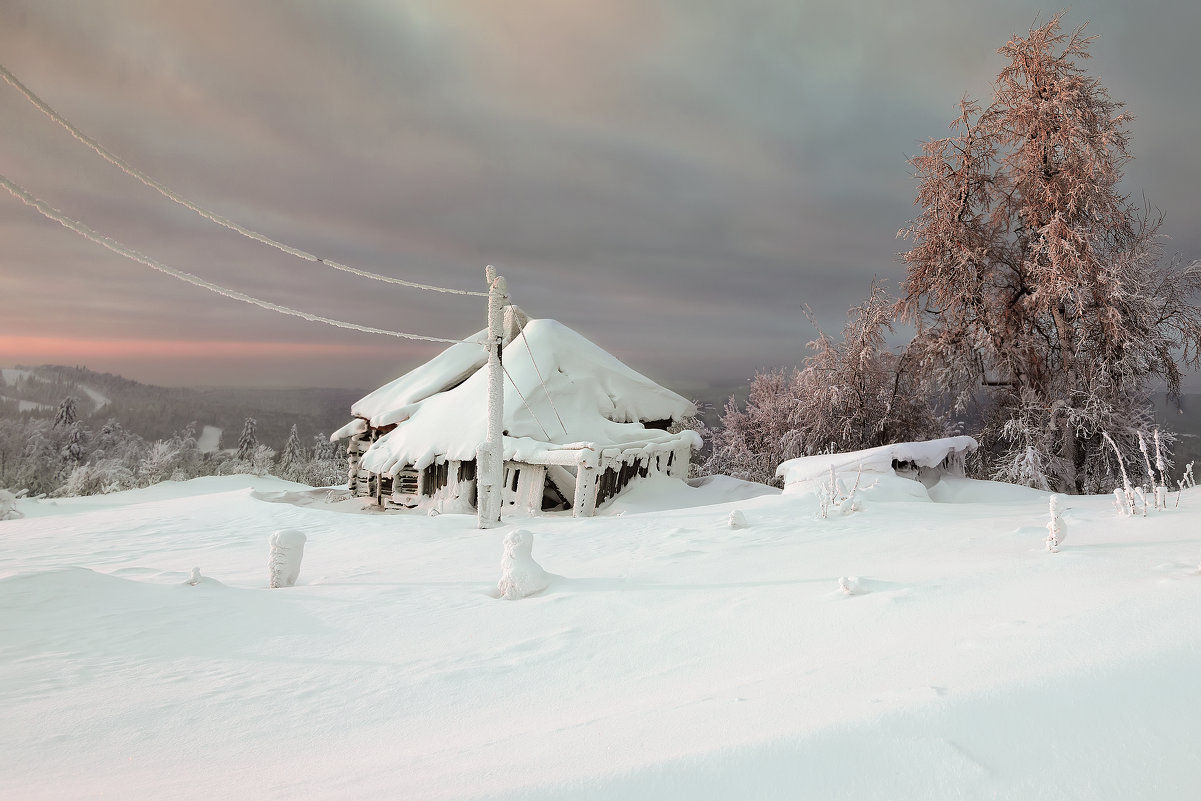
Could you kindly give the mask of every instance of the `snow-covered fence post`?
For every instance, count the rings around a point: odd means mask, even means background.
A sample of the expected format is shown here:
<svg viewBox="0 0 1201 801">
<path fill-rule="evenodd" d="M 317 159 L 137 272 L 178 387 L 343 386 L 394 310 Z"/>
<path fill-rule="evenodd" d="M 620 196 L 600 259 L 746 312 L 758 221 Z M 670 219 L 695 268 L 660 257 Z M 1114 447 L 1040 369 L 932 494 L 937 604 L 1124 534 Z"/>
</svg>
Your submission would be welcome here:
<svg viewBox="0 0 1201 801">
<path fill-rule="evenodd" d="M 1050 521 L 1045 525 L 1049 533 L 1046 539 L 1046 546 L 1048 551 L 1057 552 L 1059 546 L 1064 540 L 1066 536 L 1066 526 L 1061 517 L 1062 510 L 1060 506 L 1061 496 L 1054 494 L 1050 496 L 1049 503 Z"/>
<path fill-rule="evenodd" d="M 1154 508 L 1160 509 L 1160 494 L 1158 490 L 1158 483 L 1156 480 L 1149 456 L 1148 447 L 1141 429 L 1138 434 L 1140 449 L 1144 457 L 1145 467 L 1148 477 L 1149 485 L 1146 491 L 1151 494 Z M 1146 498 L 1144 494 L 1144 517 L 1146 510 Z"/>
<path fill-rule="evenodd" d="M 270 588 L 294 587 L 300 571 L 304 546 L 307 539 L 305 533 L 292 529 L 285 529 L 274 532 L 270 538 L 270 555 L 268 564 L 270 575 Z"/>
<path fill-rule="evenodd" d="M 502 354 L 503 332 L 503 309 L 508 298 L 506 282 L 492 265 L 487 265 L 485 273 L 489 285 L 488 308 L 488 363 L 487 440 L 477 451 L 478 476 L 477 487 L 477 511 L 478 527 L 483 529 L 499 523 L 501 508 L 500 487 L 503 477 L 503 375 Z"/>
<path fill-rule="evenodd" d="M 1167 500 L 1169 487 L 1166 461 L 1163 456 L 1161 442 L 1160 432 L 1157 427 L 1154 431 L 1154 441 L 1156 457 L 1156 468 L 1159 472 L 1159 482 L 1156 487 L 1157 499 L 1157 505 L 1165 509 L 1167 508 Z"/>
</svg>

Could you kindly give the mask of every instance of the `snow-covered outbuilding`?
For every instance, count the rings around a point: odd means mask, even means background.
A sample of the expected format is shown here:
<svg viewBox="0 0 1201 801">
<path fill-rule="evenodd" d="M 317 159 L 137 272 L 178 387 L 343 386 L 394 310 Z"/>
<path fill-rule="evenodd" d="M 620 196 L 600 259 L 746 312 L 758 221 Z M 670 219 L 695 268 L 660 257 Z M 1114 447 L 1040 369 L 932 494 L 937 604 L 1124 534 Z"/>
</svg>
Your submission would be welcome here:
<svg viewBox="0 0 1201 801">
<path fill-rule="evenodd" d="M 667 429 L 697 411 L 691 402 L 645 377 L 571 329 L 552 319 L 531 320 L 511 306 L 506 317 L 502 362 L 504 367 L 503 430 L 504 469 L 502 510 L 525 513 L 571 508 L 576 516 L 587 516 L 623 490 L 633 478 L 654 473 L 686 479 L 692 451 L 701 447 L 700 435 L 688 430 L 670 434 Z M 466 342 L 452 345 L 430 361 L 364 397 L 352 406 L 353 421 L 332 435 L 331 440 L 349 439 L 349 486 L 356 496 L 374 498 L 379 507 L 468 512 L 476 503 L 476 451 L 486 438 L 487 382 L 486 330 Z"/>
<path fill-rule="evenodd" d="M 910 484 L 914 496 L 927 498 L 926 488 L 933 486 L 945 475 L 963 477 L 965 458 L 979 446 L 971 436 L 957 436 L 926 441 L 898 443 L 857 451 L 796 458 L 779 464 L 776 475 L 783 479 L 785 493 L 811 492 L 817 484 L 828 481 L 832 471 L 848 483 L 859 473 L 863 486 L 898 477 L 914 480 L 922 485 Z M 892 486 L 903 489 L 907 481 Z"/>
</svg>

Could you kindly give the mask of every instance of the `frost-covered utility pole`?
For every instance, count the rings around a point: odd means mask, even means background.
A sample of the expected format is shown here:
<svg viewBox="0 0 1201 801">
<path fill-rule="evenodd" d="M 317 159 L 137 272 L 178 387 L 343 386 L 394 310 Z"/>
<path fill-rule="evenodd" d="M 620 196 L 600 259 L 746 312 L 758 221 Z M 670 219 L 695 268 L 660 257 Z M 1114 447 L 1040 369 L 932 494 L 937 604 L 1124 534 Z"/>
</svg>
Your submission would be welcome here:
<svg viewBox="0 0 1201 801">
<path fill-rule="evenodd" d="M 505 279 L 498 275 L 495 268 L 489 264 L 484 272 L 489 285 L 488 316 L 488 363 L 487 440 L 477 448 L 477 515 L 479 529 L 488 528 L 500 522 L 501 500 L 501 485 L 503 478 L 503 374 L 501 351 L 503 342 L 503 309 L 508 299 Z"/>
</svg>

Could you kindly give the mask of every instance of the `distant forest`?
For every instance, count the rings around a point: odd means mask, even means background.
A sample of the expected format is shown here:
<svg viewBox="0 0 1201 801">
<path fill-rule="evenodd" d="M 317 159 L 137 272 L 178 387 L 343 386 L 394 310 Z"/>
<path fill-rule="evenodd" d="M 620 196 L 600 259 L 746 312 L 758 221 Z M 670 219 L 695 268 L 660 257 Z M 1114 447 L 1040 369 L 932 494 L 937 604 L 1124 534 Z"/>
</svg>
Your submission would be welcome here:
<svg viewBox="0 0 1201 801">
<path fill-rule="evenodd" d="M 0 502 L 19 494 L 62 496 L 99 494 L 148 485 L 165 480 L 186 480 L 197 476 L 240 473 L 269 474 L 315 486 L 333 486 L 346 481 L 346 459 L 339 446 L 329 443 L 328 435 L 348 421 L 350 404 L 363 394 L 354 390 L 171 389 L 140 384 L 114 375 L 97 373 L 77 367 L 4 368 L 0 376 Z M 218 443 L 204 435 L 208 425 L 223 430 Z"/>
<path fill-rule="evenodd" d="M 223 429 L 222 449 L 236 448 L 245 418 L 256 418 L 259 441 L 281 451 L 294 424 L 305 441 L 318 434 L 329 434 L 350 420 L 350 405 L 368 392 L 360 389 L 332 389 L 168 388 L 143 384 L 112 374 L 94 372 L 82 367 L 42 366 L 6 369 L 4 379 L 0 379 L 0 419 L 52 419 L 62 401 L 69 396 L 76 396 L 78 418 L 98 425 L 112 418 L 125 429 L 149 441 L 167 438 L 194 422 L 201 431 L 205 425 Z M 97 409 L 85 387 L 108 399 L 109 403 Z M 20 411 L 34 402 L 40 407 Z"/>
</svg>

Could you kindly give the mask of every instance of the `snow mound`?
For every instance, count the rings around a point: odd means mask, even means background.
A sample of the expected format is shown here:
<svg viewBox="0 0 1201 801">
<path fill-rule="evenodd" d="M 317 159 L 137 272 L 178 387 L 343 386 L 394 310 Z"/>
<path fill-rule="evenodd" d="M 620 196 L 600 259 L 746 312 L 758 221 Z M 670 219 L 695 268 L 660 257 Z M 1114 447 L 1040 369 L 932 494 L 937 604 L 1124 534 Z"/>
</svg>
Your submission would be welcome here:
<svg viewBox="0 0 1201 801">
<path fill-rule="evenodd" d="M 893 474 L 895 464 L 905 464 L 920 468 L 938 468 L 953 457 L 961 457 L 975 450 L 978 446 L 973 437 L 959 436 L 920 442 L 897 443 L 858 451 L 802 457 L 784 462 L 777 469 L 776 475 L 784 479 L 786 493 L 790 491 L 789 486 L 827 478 L 832 467 L 836 472 L 854 472 L 860 469 L 866 474 Z"/>
<path fill-rule="evenodd" d="M 285 529 L 274 532 L 270 538 L 270 552 L 268 564 L 271 588 L 293 587 L 299 575 L 305 545 L 307 538 L 304 533 L 294 529 Z"/>
<path fill-rule="evenodd" d="M 532 557 L 533 534 L 527 530 L 517 528 L 506 536 L 504 542 L 504 552 L 501 562 L 502 575 L 498 585 L 501 599 L 512 600 L 523 598 L 546 589 L 550 582 L 549 576 Z"/>
</svg>

